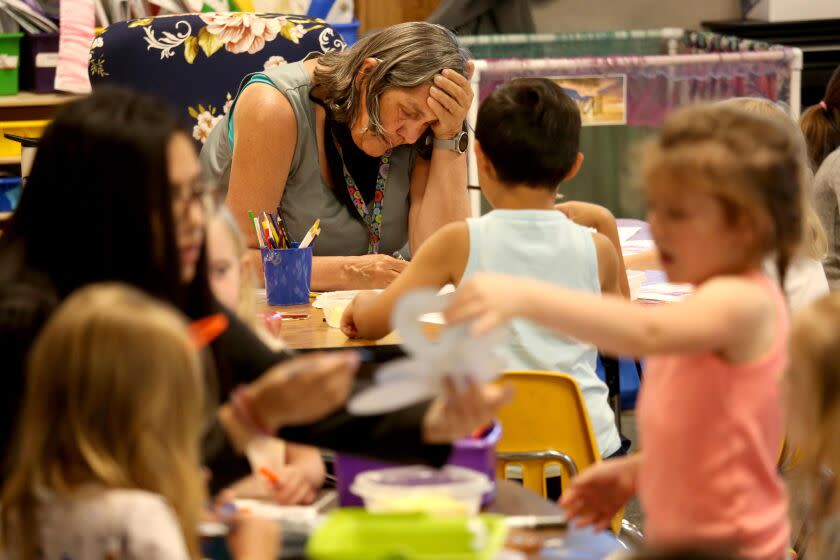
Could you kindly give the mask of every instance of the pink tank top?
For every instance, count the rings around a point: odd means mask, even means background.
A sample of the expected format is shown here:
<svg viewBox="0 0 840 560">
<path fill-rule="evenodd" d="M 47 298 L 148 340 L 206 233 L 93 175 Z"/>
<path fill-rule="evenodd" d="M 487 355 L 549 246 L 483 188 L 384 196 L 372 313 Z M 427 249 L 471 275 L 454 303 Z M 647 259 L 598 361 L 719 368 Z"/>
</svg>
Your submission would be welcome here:
<svg viewBox="0 0 840 560">
<path fill-rule="evenodd" d="M 638 493 L 645 515 L 645 541 L 654 546 L 701 545 L 729 549 L 749 560 L 780 560 L 790 545 L 786 490 L 775 466 L 783 437 L 783 418 L 780 383 L 787 359 L 788 312 L 782 292 L 771 280 L 758 272 L 746 277 L 771 295 L 776 305 L 776 337 L 767 354 L 752 362 L 737 365 L 725 362 L 713 353 L 659 356 L 648 360 L 638 406 L 638 424 L 643 454 L 638 483 Z"/>
</svg>

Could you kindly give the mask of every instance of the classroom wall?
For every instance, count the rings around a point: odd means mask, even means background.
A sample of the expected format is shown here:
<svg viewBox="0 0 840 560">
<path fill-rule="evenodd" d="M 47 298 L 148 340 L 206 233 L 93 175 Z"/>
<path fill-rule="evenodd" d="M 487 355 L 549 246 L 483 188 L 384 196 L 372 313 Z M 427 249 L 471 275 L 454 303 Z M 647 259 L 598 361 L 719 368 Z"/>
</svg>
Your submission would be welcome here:
<svg viewBox="0 0 840 560">
<path fill-rule="evenodd" d="M 701 29 L 700 21 L 735 19 L 740 18 L 740 0 L 534 0 L 530 0 L 536 26 L 537 32 L 561 32 L 594 31 L 625 29 L 652 29 L 666 27 L 678 27 L 688 29 Z"/>
</svg>

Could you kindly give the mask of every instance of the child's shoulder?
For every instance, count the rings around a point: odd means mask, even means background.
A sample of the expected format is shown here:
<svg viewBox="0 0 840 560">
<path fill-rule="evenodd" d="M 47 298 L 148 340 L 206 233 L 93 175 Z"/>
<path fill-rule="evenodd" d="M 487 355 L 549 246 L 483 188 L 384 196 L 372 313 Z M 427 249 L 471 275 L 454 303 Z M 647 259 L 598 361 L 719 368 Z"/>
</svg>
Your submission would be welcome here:
<svg viewBox="0 0 840 560">
<path fill-rule="evenodd" d="M 96 517 L 105 512 L 112 520 L 118 520 L 123 525 L 140 525 L 151 522 L 157 519 L 175 520 L 174 510 L 161 495 L 140 489 L 120 488 L 110 489 L 99 486 L 90 485 L 75 493 L 72 497 L 66 498 L 58 497 L 53 494 L 49 493 L 43 495 L 44 505 L 53 507 L 85 517 Z"/>
<path fill-rule="evenodd" d="M 428 241 L 439 245 L 442 247 L 446 247 L 453 243 L 464 242 L 469 240 L 469 226 L 467 221 L 459 220 L 460 221 L 451 222 L 441 227 L 429 237 Z"/>
<path fill-rule="evenodd" d="M 134 513 L 138 512 L 172 512 L 172 508 L 168 503 L 161 495 L 148 491 L 137 489 L 110 489 L 104 491 L 105 497 L 110 506 Z"/>
<path fill-rule="evenodd" d="M 47 536 L 46 548 L 53 553 L 50 557 L 80 557 L 110 545 L 115 537 L 121 539 L 119 546 L 130 551 L 132 557 L 147 558 L 152 557 L 187 558 L 188 554 L 176 515 L 171 507 L 160 495 L 137 489 L 108 489 L 98 486 L 91 485 L 66 498 L 47 491 L 39 492 L 39 508 L 43 534 Z M 105 557 L 106 550 L 98 557 Z"/>
<path fill-rule="evenodd" d="M 114 512 L 119 520 L 127 540 L 126 544 L 136 557 L 149 557 L 186 558 L 188 555 L 176 514 L 170 504 L 159 494 L 137 489 L 114 489 L 107 491 L 107 503 L 110 510 Z"/>
<path fill-rule="evenodd" d="M 776 283 L 761 272 L 753 272 L 745 275 L 735 274 L 720 275 L 711 278 L 699 285 L 694 293 L 694 297 L 706 300 L 710 303 L 715 303 L 727 310 L 730 315 L 761 317 L 774 313 L 776 300 L 783 299 L 781 290 Z"/>
</svg>

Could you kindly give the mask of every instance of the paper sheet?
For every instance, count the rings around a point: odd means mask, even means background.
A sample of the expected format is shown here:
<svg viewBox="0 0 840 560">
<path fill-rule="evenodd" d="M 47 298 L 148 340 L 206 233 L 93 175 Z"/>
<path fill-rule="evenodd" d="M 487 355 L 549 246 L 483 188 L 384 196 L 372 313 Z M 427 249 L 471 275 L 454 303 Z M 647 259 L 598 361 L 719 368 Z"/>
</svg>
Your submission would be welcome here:
<svg viewBox="0 0 840 560">
<path fill-rule="evenodd" d="M 619 239 L 622 244 L 630 240 L 631 236 L 632 237 L 642 229 L 638 226 L 632 227 L 627 226 L 623 227 L 619 226 L 618 228 Z"/>
<path fill-rule="evenodd" d="M 655 248 L 654 240 L 632 240 L 632 241 L 621 242 L 622 254 L 625 255 L 630 255 L 645 252 Z"/>
<path fill-rule="evenodd" d="M 504 368 L 504 360 L 495 354 L 495 349 L 505 337 L 506 329 L 500 328 L 478 337 L 469 335 L 470 324 L 452 326 L 442 331 L 439 338 L 434 341 L 429 340 L 418 320 L 423 315 L 441 312 L 449 303 L 451 296 L 440 296 L 431 290 L 418 290 L 403 296 L 395 307 L 392 319 L 402 341 L 402 346 L 408 357 L 390 361 L 377 371 L 374 384 L 352 397 L 346 406 L 352 414 L 363 415 L 384 413 L 440 394 L 443 390 L 442 380 L 446 376 L 452 376 L 456 381 L 469 374 L 479 382 L 487 382 L 496 377 Z"/>
<path fill-rule="evenodd" d="M 690 284 L 679 284 L 664 282 L 644 286 L 639 290 L 638 299 L 650 301 L 674 302 L 681 300 L 694 291 Z"/>
</svg>

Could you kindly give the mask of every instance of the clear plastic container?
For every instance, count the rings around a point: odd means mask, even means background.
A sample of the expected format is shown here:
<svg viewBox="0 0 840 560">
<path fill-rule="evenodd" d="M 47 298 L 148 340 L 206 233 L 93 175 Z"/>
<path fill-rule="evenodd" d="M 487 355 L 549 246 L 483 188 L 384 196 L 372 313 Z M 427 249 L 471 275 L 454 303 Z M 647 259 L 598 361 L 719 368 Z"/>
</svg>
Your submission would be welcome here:
<svg viewBox="0 0 840 560">
<path fill-rule="evenodd" d="M 423 466 L 395 467 L 364 472 L 357 476 L 351 488 L 352 492 L 362 497 L 367 511 L 374 513 L 410 512 L 424 512 L 438 515 L 451 514 L 456 515 L 475 514 L 479 512 L 482 496 L 492 488 L 492 484 L 486 475 L 471 469 L 449 465 L 439 469 Z"/>
</svg>

